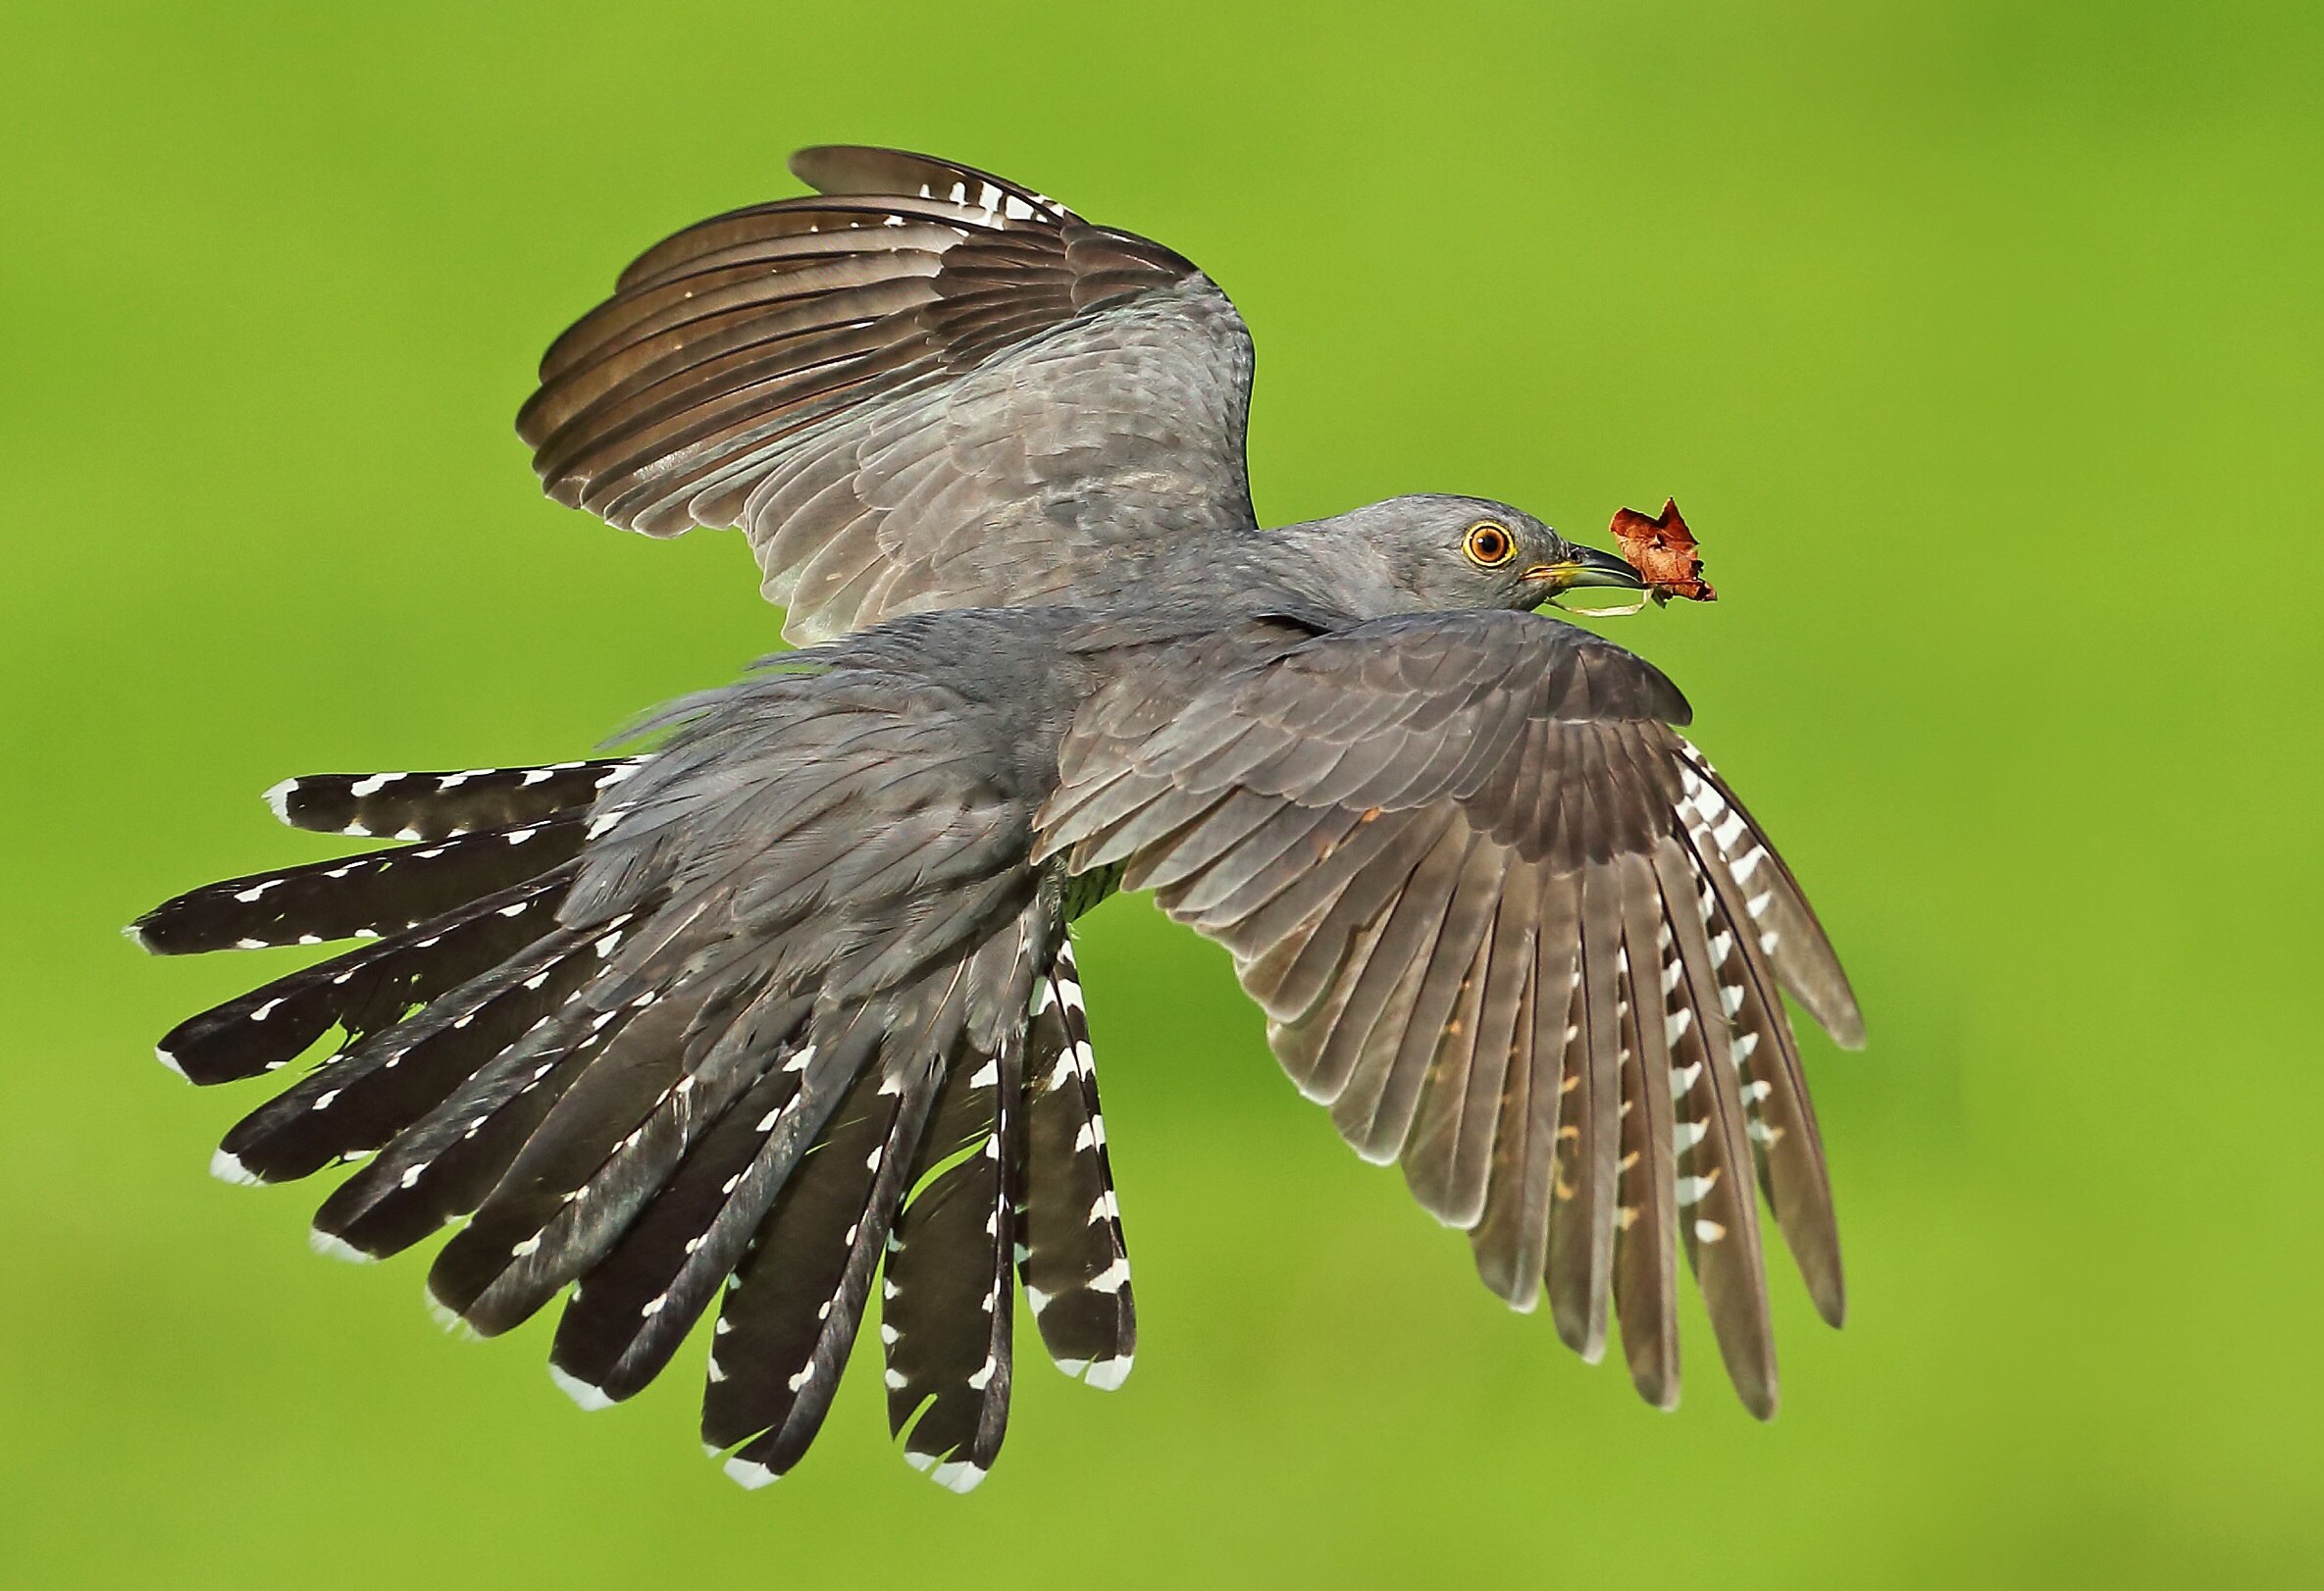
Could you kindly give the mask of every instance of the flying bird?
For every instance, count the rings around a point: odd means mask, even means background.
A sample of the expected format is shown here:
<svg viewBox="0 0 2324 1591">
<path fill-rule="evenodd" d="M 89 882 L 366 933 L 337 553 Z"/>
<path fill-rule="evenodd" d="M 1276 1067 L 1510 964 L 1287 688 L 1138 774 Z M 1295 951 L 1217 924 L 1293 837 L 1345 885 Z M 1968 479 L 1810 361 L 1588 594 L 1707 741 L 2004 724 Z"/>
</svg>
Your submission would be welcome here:
<svg viewBox="0 0 2324 1591">
<path fill-rule="evenodd" d="M 1678 1257 L 1694 1274 L 1730 1380 L 1756 1415 L 1777 1408 L 1761 1198 L 1825 1319 L 1839 1324 L 1844 1293 L 1825 1159 L 1783 994 L 1848 1048 L 1864 1036 L 1847 979 L 1797 883 L 1733 791 L 1684 736 L 1688 702 L 1654 665 L 1538 608 L 1575 587 L 1640 588 L 1632 568 L 1500 501 L 1422 493 L 1268 530 L 1253 514 L 1244 453 L 1253 343 L 1228 297 L 1179 254 L 969 166 L 884 149 L 823 146 L 791 162 L 812 192 L 702 221 L 646 251 L 548 351 L 517 426 L 549 496 L 649 537 L 739 527 L 795 648 L 659 713 L 624 754 L 540 766 L 301 777 L 268 793 L 285 824 L 392 846 L 194 889 L 131 925 L 153 952 L 360 942 L 180 1024 L 159 1058 L 197 1085 L 254 1078 L 327 1051 L 227 1134 L 212 1170 L 232 1183 L 346 1172 L 314 1216 L 314 1245 L 346 1259 L 390 1256 L 451 1226 L 427 1281 L 446 1316 L 490 1336 L 561 1300 L 550 1373 L 585 1408 L 629 1398 L 661 1371 L 714 1303 L 700 1432 L 737 1480 L 763 1485 L 797 1464 L 821 1424 L 874 1292 L 890 1420 L 908 1461 L 961 1491 L 988 1473 L 1006 1429 L 1018 1289 L 1051 1359 L 1093 1387 L 1116 1387 L 1132 1365 L 1136 1316 L 1070 924 L 1115 889 L 1151 891 L 1165 913 L 1227 948 L 1283 1067 L 1367 1160 L 1397 1164 L 1422 1206 L 1468 1238 L 1484 1284 L 1595 1360 L 1611 1332 L 1647 1402 L 1677 1403 Z"/>
</svg>

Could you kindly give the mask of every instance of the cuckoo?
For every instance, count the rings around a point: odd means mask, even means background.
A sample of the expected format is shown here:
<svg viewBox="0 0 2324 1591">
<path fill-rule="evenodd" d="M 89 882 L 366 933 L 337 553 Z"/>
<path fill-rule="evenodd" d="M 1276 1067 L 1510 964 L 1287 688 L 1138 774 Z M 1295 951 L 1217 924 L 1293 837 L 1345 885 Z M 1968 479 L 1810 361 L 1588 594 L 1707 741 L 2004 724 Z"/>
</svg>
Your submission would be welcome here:
<svg viewBox="0 0 2324 1591">
<path fill-rule="evenodd" d="M 873 1298 L 890 1419 L 908 1461 L 959 1491 L 989 1472 L 1007 1424 L 1017 1302 L 1061 1370 L 1108 1389 L 1131 1368 L 1136 1316 L 1070 924 L 1113 890 L 1151 891 L 1163 913 L 1227 948 L 1282 1066 L 1363 1157 L 1397 1165 L 1422 1207 L 1467 1237 L 1485 1286 L 1594 1360 L 1612 1340 L 1647 1402 L 1677 1402 L 1678 1271 L 1691 1270 L 1729 1379 L 1756 1415 L 1777 1407 L 1763 1220 L 1780 1228 L 1817 1311 L 1838 1325 L 1844 1293 L 1826 1163 L 1784 995 L 1847 1048 L 1864 1036 L 1848 982 L 1799 886 L 1733 790 L 1685 737 L 1689 704 L 1655 666 L 1542 608 L 1575 587 L 1639 588 L 1631 567 L 1496 500 L 1420 493 L 1275 529 L 1257 524 L 1244 460 L 1253 344 L 1230 300 L 1184 257 L 983 171 L 893 150 L 826 146 L 792 162 L 811 192 L 719 215 L 647 249 L 547 352 L 517 426 L 549 496 L 649 537 L 739 527 L 792 644 L 730 685 L 668 705 L 612 755 L 542 766 L 297 777 L 268 793 L 285 824 L 390 845 L 195 889 L 142 916 L 131 935 L 157 953 L 356 942 L 177 1026 L 159 1058 L 195 1084 L 286 1078 L 224 1138 L 212 1170 L 232 1183 L 344 1173 L 314 1216 L 314 1246 L 349 1260 L 387 1257 L 448 1229 L 426 1282 L 445 1317 L 490 1336 L 558 1304 L 550 1373 L 585 1408 L 639 1392 L 711 1311 L 700 1434 L 733 1477 L 755 1486 L 790 1470 L 815 1436 Z"/>
</svg>

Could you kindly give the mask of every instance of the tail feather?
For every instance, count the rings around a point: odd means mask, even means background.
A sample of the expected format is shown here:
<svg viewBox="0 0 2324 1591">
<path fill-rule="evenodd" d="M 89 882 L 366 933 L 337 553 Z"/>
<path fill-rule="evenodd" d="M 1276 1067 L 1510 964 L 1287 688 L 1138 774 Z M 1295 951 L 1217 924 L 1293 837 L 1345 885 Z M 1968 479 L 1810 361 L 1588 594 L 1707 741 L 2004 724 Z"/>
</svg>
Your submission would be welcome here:
<svg viewBox="0 0 2324 1591">
<path fill-rule="evenodd" d="M 1059 1367 L 1101 1388 L 1118 1387 L 1133 1362 L 1136 1327 L 1127 1257 L 1105 1135 L 1081 989 L 1069 943 L 1060 941 L 1053 969 L 1037 988 L 1027 1039 L 1022 1283 L 1042 1338 Z"/>
<path fill-rule="evenodd" d="M 944 1068 L 928 1065 L 900 1080 L 876 1065 L 865 1070 L 826 1135 L 765 1222 L 725 1302 L 712 1353 L 702 1411 L 702 1438 L 713 1449 L 735 1448 L 726 1464 L 728 1473 L 745 1485 L 761 1485 L 790 1471 L 818 1432 L 860 1323 L 874 1267 L 884 1247 Z"/>
<path fill-rule="evenodd" d="M 570 863 L 364 947 L 283 977 L 182 1022 L 162 1039 L 157 1053 L 195 1084 L 210 1084 L 259 1075 L 286 1064 L 336 1024 L 354 1041 L 396 1024 L 410 1010 L 487 972 L 520 952 L 553 925 L 555 910 L 572 880 Z"/>
<path fill-rule="evenodd" d="M 400 1251 L 482 1205 L 556 1102 L 594 1058 L 619 1037 L 633 1011 L 618 1009 L 598 1024 L 577 1001 L 569 999 L 469 1077 L 443 1103 L 397 1135 L 325 1201 L 315 1216 L 315 1233 L 376 1257 Z M 607 934 L 620 931 L 609 923 L 598 927 Z"/>
<path fill-rule="evenodd" d="M 952 766 L 951 742 L 889 715 L 892 692 L 844 714 L 809 710 L 787 675 L 717 719 L 679 726 L 678 771 L 608 801 L 599 794 L 636 764 L 300 780 L 275 793 L 285 819 L 312 827 L 414 837 L 411 847 L 212 885 L 148 913 L 137 932 L 156 950 L 191 950 L 361 932 L 387 936 L 182 1023 L 167 1040 L 173 1059 L 199 1082 L 248 1076 L 287 1063 L 336 1027 L 343 1044 L 227 1135 L 220 1172 L 273 1182 L 353 1163 L 314 1215 L 316 1247 L 351 1257 L 386 1257 L 471 1215 L 436 1257 L 429 1288 L 446 1314 L 489 1336 L 566 1292 L 551 1372 L 587 1408 L 630 1396 L 663 1369 L 722 1284 L 727 1290 L 708 1367 L 702 1430 L 739 1480 L 759 1483 L 796 1464 L 821 1426 L 885 1255 L 893 1419 L 908 1459 L 963 1491 L 995 1462 L 1010 1402 L 1012 1294 L 1020 1268 L 1053 1350 L 1096 1385 L 1115 1385 L 1131 1362 L 1135 1317 L 1076 976 L 1061 943 L 1060 889 L 1027 867 L 1007 801 L 962 812 L 896 771 Z M 730 767 L 725 734 L 755 747 L 786 713 L 834 742 Z M 868 837 L 843 804 L 852 792 L 903 805 Z"/>
<path fill-rule="evenodd" d="M 955 1491 L 968 1491 L 989 1472 L 1005 1433 L 1009 1391 L 1017 1175 L 1022 1159 L 1022 1052 L 1020 1036 L 1012 1033 L 994 1055 L 971 1054 L 954 1066 L 943 1087 L 912 1174 L 917 1190 L 900 1210 L 889 1246 L 881 1310 L 890 1422 L 909 1462 Z"/>
<path fill-rule="evenodd" d="M 475 832 L 538 824 L 559 814 L 589 807 L 598 793 L 632 773 L 646 758 L 626 758 L 569 762 L 538 766 L 441 772 L 311 775 L 285 781 L 267 792 L 267 799 L 280 819 L 292 827 L 308 831 L 417 842 L 436 842 Z"/>
<path fill-rule="evenodd" d="M 595 959 L 588 953 L 589 930 L 562 930 L 442 997 L 419 1014 L 338 1052 L 235 1125 L 220 1148 L 244 1174 L 263 1183 L 291 1180 L 376 1149 L 442 1103 L 451 1093 L 560 1004 L 578 987 Z"/>
<path fill-rule="evenodd" d="M 567 1300 L 551 1351 L 552 1374 L 585 1407 L 598 1407 L 633 1396 L 661 1371 L 695 1321 L 745 1254 L 776 1189 L 759 1165 L 785 1109 L 800 1097 L 800 1081 L 812 1052 L 782 1045 L 754 1083 L 703 1132 L 665 1187 Z"/>
<path fill-rule="evenodd" d="M 166 954 L 311 944 L 403 931 L 547 871 L 580 852 L 584 827 L 577 813 L 530 825 L 485 831 L 460 839 L 306 865 L 221 882 L 180 896 L 138 918 L 129 931 L 145 949 Z"/>
<path fill-rule="evenodd" d="M 562 1094 L 469 1224 L 440 1250 L 428 1281 L 434 1299 L 485 1336 L 497 1334 L 522 1321 L 607 1253 L 676 1169 L 700 1123 L 714 1121 L 755 1078 L 769 1056 L 747 1043 L 742 1017 L 754 989 L 704 973 L 642 1006 L 587 1073 Z"/>
</svg>

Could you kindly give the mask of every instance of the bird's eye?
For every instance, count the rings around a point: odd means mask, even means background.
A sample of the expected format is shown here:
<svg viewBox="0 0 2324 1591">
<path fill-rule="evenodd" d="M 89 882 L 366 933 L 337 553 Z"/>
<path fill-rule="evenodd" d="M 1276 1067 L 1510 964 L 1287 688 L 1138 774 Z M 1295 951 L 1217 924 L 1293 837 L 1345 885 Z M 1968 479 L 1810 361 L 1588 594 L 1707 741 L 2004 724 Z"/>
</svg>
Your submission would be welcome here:
<svg viewBox="0 0 2324 1591">
<path fill-rule="evenodd" d="M 1506 565 L 1514 556 L 1516 550 L 1512 534 L 1500 524 L 1488 521 L 1472 525 L 1465 534 L 1464 552 L 1472 563 L 1482 569 L 1493 569 Z"/>
</svg>

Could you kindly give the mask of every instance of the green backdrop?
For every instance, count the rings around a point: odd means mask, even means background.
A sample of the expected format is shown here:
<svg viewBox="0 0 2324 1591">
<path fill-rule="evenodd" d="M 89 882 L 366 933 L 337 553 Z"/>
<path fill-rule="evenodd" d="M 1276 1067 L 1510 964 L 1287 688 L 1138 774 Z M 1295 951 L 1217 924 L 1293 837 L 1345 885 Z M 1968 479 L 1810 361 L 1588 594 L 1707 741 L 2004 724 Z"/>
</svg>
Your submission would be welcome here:
<svg viewBox="0 0 2324 1591">
<path fill-rule="evenodd" d="M 2324 1569 L 2318 1254 L 2319 520 L 2322 14 L 2311 6 L 1975 3 L 1360 5 L 114 5 L 11 7 L 0 110 L 0 651 L 7 673 L 0 919 L 0 1580 L 13 1585 L 1626 1584 L 2311 1583 Z M 926 146 L 1003 171 L 1187 251 L 1237 296 L 1262 349 L 1252 451 L 1262 513 L 1283 520 L 1417 488 L 1504 495 L 1575 532 L 1674 491 L 1704 538 L 1724 600 L 1619 624 L 1692 693 L 1700 738 L 1785 844 L 1856 974 L 1874 1040 L 1861 1057 L 1810 1041 L 1851 1263 L 1853 1319 L 1831 1334 L 1777 1265 L 1785 1410 L 1762 1428 L 1732 1403 L 1691 1302 L 1685 1406 L 1667 1417 L 1492 1300 L 1393 1175 L 1360 1165 L 1277 1073 L 1221 956 L 1125 900 L 1089 924 L 1085 959 L 1145 1329 L 1136 1375 L 1103 1397 L 1023 1359 L 1013 1434 L 994 1479 L 961 1500 L 898 1463 L 859 1362 L 814 1456 L 782 1486 L 747 1496 L 698 1454 L 691 1369 L 619 1411 L 584 1417 L 546 1380 L 542 1323 L 489 1346 L 445 1340 L 418 1307 L 423 1263 L 335 1266 L 301 1241 L 314 1189 L 237 1190 L 203 1175 L 210 1144 L 260 1091 L 193 1092 L 148 1058 L 164 1027 L 289 959 L 145 960 L 116 929 L 177 888 L 324 851 L 271 824 L 256 793 L 285 773 L 566 757 L 651 701 L 727 676 L 776 636 L 737 538 L 632 539 L 541 500 L 509 423 L 541 347 L 663 231 L 782 190 L 789 147 L 838 138 Z"/>
</svg>

